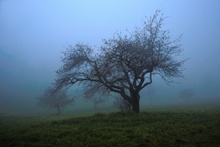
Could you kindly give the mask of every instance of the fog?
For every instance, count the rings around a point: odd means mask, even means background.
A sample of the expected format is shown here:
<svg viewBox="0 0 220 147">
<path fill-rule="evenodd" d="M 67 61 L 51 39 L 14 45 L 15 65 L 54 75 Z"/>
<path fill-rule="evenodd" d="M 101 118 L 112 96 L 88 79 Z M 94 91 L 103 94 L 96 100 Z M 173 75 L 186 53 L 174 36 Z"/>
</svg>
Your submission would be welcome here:
<svg viewBox="0 0 220 147">
<path fill-rule="evenodd" d="M 184 100 L 179 98 L 179 92 L 184 89 L 191 89 L 196 93 L 188 103 L 220 103 L 220 77 L 219 79 L 220 72 L 220 40 L 220 17 L 219 13 L 220 2 L 217 0 L 180 0 L 176 1 L 172 0 L 141 0 L 137 1 L 133 0 L 111 0 L 107 1 L 97 0 L 85 1 L 77 0 L 73 1 L 69 0 L 60 1 L 56 0 L 1 0 L 0 3 L 0 113 L 13 114 L 50 114 L 47 110 L 36 105 L 36 97 L 42 94 L 45 89 L 53 83 L 56 76 L 55 71 L 62 65 L 61 61 L 62 53 L 68 45 L 73 45 L 77 43 L 87 43 L 97 49 L 101 44 L 103 39 L 112 38 L 115 32 L 124 32 L 127 30 L 132 31 L 136 27 L 141 27 L 146 16 L 151 17 L 158 8 L 167 16 L 165 23 L 164 28 L 170 30 L 171 37 L 175 38 L 183 34 L 182 44 L 183 52 L 179 58 L 184 59 L 188 59 L 184 65 L 183 78 L 173 79 L 176 83 L 168 85 L 159 77 L 154 77 L 152 85 L 144 89 L 141 93 L 141 109 L 143 110 L 148 107 L 163 105 L 181 104 L 185 104 Z M 78 94 L 76 104 L 67 108 L 68 112 L 75 112 L 79 110 L 92 110 L 93 106 L 91 103 L 81 100 L 80 89 L 75 86 L 68 91 L 70 95 L 74 95 Z M 97 105 L 102 110 L 109 110 L 112 106 L 112 101 L 109 96 L 104 104 Z M 154 88 L 151 101 L 149 99 L 149 91 Z"/>
</svg>

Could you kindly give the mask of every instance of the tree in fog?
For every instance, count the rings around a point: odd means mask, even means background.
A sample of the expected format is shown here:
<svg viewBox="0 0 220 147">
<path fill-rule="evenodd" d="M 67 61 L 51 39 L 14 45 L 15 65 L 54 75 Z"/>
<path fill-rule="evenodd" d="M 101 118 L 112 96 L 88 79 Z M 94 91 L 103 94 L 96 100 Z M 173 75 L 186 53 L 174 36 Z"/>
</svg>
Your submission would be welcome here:
<svg viewBox="0 0 220 147">
<path fill-rule="evenodd" d="M 122 97 L 116 97 L 114 102 L 113 100 L 113 106 L 121 110 L 122 111 L 131 111 L 131 105 L 127 100 Z"/>
<path fill-rule="evenodd" d="M 195 94 L 195 92 L 191 89 L 185 89 L 179 92 L 179 96 L 180 98 L 185 100 L 187 103 L 191 98 L 192 100 L 192 98 Z"/>
<path fill-rule="evenodd" d="M 60 115 L 61 113 L 61 109 L 67 106 L 72 104 L 73 103 L 73 99 L 71 99 L 67 96 L 66 91 L 61 90 L 54 92 L 55 91 L 51 88 L 47 88 L 44 92 L 43 96 L 37 97 L 38 103 L 38 105 L 49 108 L 55 108 L 57 111 L 57 115 Z"/>
<path fill-rule="evenodd" d="M 99 97 L 93 97 L 90 99 L 91 101 L 94 105 L 94 109 L 97 109 L 97 105 L 105 102 L 105 100 L 103 98 Z"/>
<path fill-rule="evenodd" d="M 147 92 L 146 90 L 146 95 L 149 99 L 151 104 L 152 100 L 152 99 L 156 92 L 156 89 L 153 87 L 148 87 Z"/>
<path fill-rule="evenodd" d="M 168 30 L 162 29 L 165 18 L 159 10 L 154 15 L 145 21 L 143 28 L 137 28 L 132 32 L 128 32 L 129 35 L 125 35 L 117 34 L 111 39 L 104 40 L 100 50 L 94 49 L 90 46 L 85 44 L 77 44 L 74 46 L 69 46 L 64 53 L 64 57 L 62 59 L 63 65 L 57 72 L 58 75 L 55 84 L 55 89 L 58 90 L 64 87 L 68 87 L 77 84 L 77 83 L 83 86 L 84 90 L 84 97 L 88 99 L 92 97 L 96 93 L 104 94 L 117 93 L 131 105 L 134 112 L 139 114 L 140 108 L 139 109 L 140 91 L 153 82 L 153 75 L 159 75 L 167 83 L 172 82 L 172 78 L 182 76 L 182 65 L 185 62 L 176 58 L 182 51 L 180 43 L 181 39 L 181 36 L 175 39 L 171 38 Z"/>
</svg>

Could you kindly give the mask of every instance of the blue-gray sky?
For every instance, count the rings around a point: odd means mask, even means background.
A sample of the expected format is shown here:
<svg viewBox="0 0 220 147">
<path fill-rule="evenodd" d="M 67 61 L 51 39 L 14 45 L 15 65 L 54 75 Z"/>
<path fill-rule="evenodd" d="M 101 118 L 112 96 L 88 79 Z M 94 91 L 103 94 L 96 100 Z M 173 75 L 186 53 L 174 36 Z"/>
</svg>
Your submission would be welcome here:
<svg viewBox="0 0 220 147">
<path fill-rule="evenodd" d="M 208 97 L 219 97 L 220 93 L 220 81 L 219 77 L 220 73 L 220 13 L 220 0 L 117 0 L 42 0 L 1 0 L 0 3 L 0 105 L 1 109 L 7 110 L 15 105 L 20 106 L 27 105 L 55 79 L 55 72 L 61 65 L 60 58 L 66 46 L 81 42 L 90 44 L 92 46 L 100 46 L 102 39 L 111 38 L 115 32 L 124 32 L 127 28 L 130 32 L 136 27 L 141 27 L 146 16 L 151 17 L 157 9 L 161 9 L 165 16 L 167 16 L 164 28 L 169 29 L 172 37 L 177 37 L 183 33 L 182 46 L 184 50 L 182 58 L 191 58 L 185 63 L 184 79 L 176 80 L 181 83 L 173 87 L 193 88 L 198 91 L 197 97 L 203 96 Z M 164 96 L 162 92 L 157 95 Z M 160 85 L 160 81 L 155 83 Z"/>
</svg>

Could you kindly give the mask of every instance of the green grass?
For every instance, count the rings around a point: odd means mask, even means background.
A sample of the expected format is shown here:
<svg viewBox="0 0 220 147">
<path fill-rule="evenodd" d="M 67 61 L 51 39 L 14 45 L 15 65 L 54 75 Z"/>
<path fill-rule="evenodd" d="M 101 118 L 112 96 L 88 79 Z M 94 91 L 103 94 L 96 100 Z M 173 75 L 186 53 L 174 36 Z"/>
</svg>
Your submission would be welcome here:
<svg viewBox="0 0 220 147">
<path fill-rule="evenodd" d="M 179 111 L 170 110 L 143 112 L 139 114 L 118 112 L 106 114 L 98 113 L 92 116 L 86 117 L 69 118 L 65 117 L 59 118 L 54 117 L 50 118 L 42 117 L 24 117 L 8 116 L 0 117 L 0 146 L 49 146 L 53 147 L 56 146 L 78 146 L 76 147 L 85 146 L 103 146 L 108 147 L 117 146 L 124 147 L 137 146 L 164 147 L 168 146 L 193 147 L 195 146 L 204 147 L 210 146 L 215 147 L 220 147 L 220 107 L 207 110 L 191 111 Z"/>
</svg>

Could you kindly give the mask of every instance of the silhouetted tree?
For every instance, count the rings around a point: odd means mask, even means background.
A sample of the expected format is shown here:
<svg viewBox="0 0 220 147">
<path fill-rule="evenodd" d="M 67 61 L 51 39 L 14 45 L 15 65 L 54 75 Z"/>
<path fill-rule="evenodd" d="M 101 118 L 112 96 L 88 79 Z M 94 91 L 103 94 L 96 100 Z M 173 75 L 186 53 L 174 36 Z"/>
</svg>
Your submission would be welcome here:
<svg viewBox="0 0 220 147">
<path fill-rule="evenodd" d="M 113 101 L 113 106 L 121 110 L 122 111 L 131 111 L 132 106 L 131 105 L 127 100 L 122 97 L 116 97 L 114 103 Z"/>
<path fill-rule="evenodd" d="M 72 45 L 68 47 L 62 59 L 63 65 L 57 72 L 58 76 L 55 83 L 56 91 L 64 87 L 74 85 L 78 83 L 84 86 L 84 97 L 89 98 L 96 93 L 109 94 L 110 92 L 117 93 L 132 105 L 132 111 L 139 113 L 140 110 L 139 105 L 140 96 L 139 92 L 148 85 L 152 83 L 152 77 L 155 75 L 160 75 L 165 82 L 168 83 L 172 82 L 170 78 L 183 76 L 181 68 L 184 61 L 179 61 L 175 58 L 182 52 L 180 43 L 181 36 L 173 41 L 169 35 L 169 31 L 162 29 L 164 18 L 160 11 L 157 11 L 148 21 L 144 22 L 143 28 L 136 28 L 134 32 L 131 32 L 129 36 L 123 36 L 119 34 L 112 39 L 105 40 L 99 51 L 93 49 L 89 45 L 81 44 L 77 44 L 73 47 Z"/>
<path fill-rule="evenodd" d="M 195 92 L 191 89 L 185 89 L 179 92 L 179 96 L 180 98 L 185 100 L 186 102 L 190 100 L 188 99 L 191 99 L 195 94 Z"/>
<path fill-rule="evenodd" d="M 103 98 L 99 97 L 93 97 L 90 99 L 91 101 L 94 105 L 94 109 L 96 109 L 98 104 L 106 102 L 105 101 Z"/>
<path fill-rule="evenodd" d="M 58 109 L 57 110 L 57 115 L 60 115 L 61 113 L 61 108 L 66 107 L 66 106 L 71 104 L 73 103 L 73 99 L 71 99 L 66 95 L 66 91 L 61 91 L 61 90 L 54 92 L 54 90 L 50 87 L 45 90 L 43 95 L 39 97 L 37 97 L 38 101 L 38 105 L 45 107 L 52 108 Z"/>
</svg>

